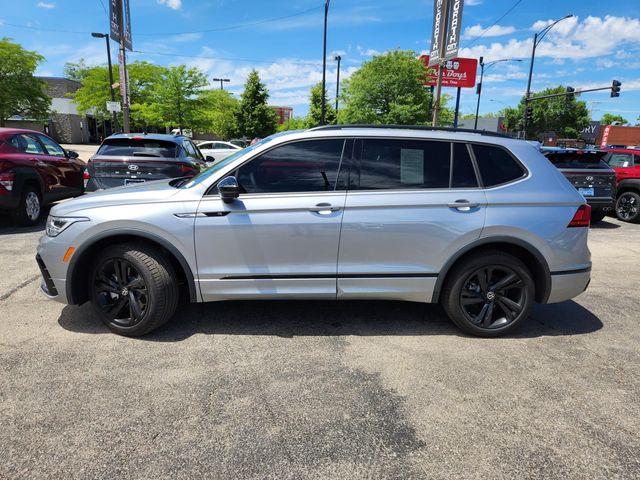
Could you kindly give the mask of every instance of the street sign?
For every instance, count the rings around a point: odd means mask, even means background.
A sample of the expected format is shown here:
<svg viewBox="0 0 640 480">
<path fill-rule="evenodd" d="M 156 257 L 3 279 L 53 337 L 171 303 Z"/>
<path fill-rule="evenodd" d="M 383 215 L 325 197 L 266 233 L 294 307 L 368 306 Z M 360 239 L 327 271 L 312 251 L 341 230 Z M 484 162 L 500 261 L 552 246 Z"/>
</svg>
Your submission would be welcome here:
<svg viewBox="0 0 640 480">
<path fill-rule="evenodd" d="M 110 17 L 110 38 L 119 43 L 121 43 L 121 36 L 124 37 L 124 45 L 128 50 L 132 51 L 132 40 L 130 16 L 129 0 L 114 0 L 110 0 L 110 5 L 109 9 Z M 123 1 L 124 1 L 124 9 L 123 6 Z"/>
<path fill-rule="evenodd" d="M 437 65 L 443 58 L 442 51 L 443 42 L 442 39 L 445 34 L 446 36 L 446 24 L 448 12 L 448 6 L 449 0 L 434 0 L 434 8 L 432 34 L 432 40 L 428 66 Z"/>
<path fill-rule="evenodd" d="M 477 59 L 473 58 L 454 58 L 445 62 L 442 74 L 442 86 L 450 87 L 473 88 L 476 81 Z M 423 85 L 435 86 L 437 83 L 439 65 L 431 66 L 431 71 Z M 426 65 L 430 64 L 429 55 L 423 55 L 419 57 Z"/>
<path fill-rule="evenodd" d="M 111 101 L 107 101 L 106 104 L 106 110 L 109 112 L 116 112 L 116 113 L 121 111 L 121 106 L 120 102 Z"/>
<path fill-rule="evenodd" d="M 449 0 L 449 20 L 447 24 L 445 43 L 444 59 L 447 60 L 455 58 L 458 54 L 461 29 L 464 0 Z"/>
</svg>

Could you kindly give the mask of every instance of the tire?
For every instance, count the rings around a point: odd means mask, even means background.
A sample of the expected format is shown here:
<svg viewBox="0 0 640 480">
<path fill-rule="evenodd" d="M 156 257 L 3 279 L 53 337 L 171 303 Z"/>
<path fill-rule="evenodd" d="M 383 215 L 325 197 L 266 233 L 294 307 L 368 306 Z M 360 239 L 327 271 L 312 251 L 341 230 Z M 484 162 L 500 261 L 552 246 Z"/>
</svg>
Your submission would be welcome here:
<svg viewBox="0 0 640 480">
<path fill-rule="evenodd" d="M 627 191 L 620 194 L 617 199 L 615 211 L 618 219 L 632 223 L 640 223 L 640 195 L 633 191 Z"/>
<path fill-rule="evenodd" d="M 18 225 L 27 227 L 37 225 L 42 211 L 42 198 L 40 193 L 37 188 L 31 185 L 25 185 L 17 208 L 13 213 L 14 222 Z"/>
<path fill-rule="evenodd" d="M 445 311 L 454 324 L 464 331 L 476 336 L 487 337 L 495 337 L 503 335 L 516 329 L 529 315 L 534 301 L 535 287 L 533 278 L 527 267 L 517 258 L 512 255 L 493 250 L 488 250 L 473 254 L 457 264 L 447 276 L 441 301 Z M 507 288 L 488 288 L 492 286 L 501 287 L 505 280 Z"/>
<path fill-rule="evenodd" d="M 591 217 L 591 221 L 592 223 L 596 223 L 601 221 L 605 218 L 606 214 L 604 211 L 599 210 L 599 211 L 592 212 Z"/>
<path fill-rule="evenodd" d="M 121 335 L 134 337 L 144 335 L 166 323 L 174 314 L 178 304 L 179 294 L 175 272 L 169 260 L 157 249 L 151 246 L 127 243 L 110 246 L 100 254 L 90 269 L 89 285 L 91 302 L 100 319 L 113 331 Z"/>
</svg>

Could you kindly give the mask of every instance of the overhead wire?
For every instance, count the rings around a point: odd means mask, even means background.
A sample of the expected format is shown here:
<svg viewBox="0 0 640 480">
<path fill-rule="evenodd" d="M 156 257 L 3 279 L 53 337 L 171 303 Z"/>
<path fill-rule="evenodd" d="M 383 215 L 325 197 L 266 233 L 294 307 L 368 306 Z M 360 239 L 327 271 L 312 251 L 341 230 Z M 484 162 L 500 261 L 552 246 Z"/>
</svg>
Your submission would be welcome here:
<svg viewBox="0 0 640 480">
<path fill-rule="evenodd" d="M 517 0 L 513 5 L 492 24 L 479 35 L 473 38 L 473 40 L 463 45 L 463 48 L 467 48 L 474 44 L 479 40 L 494 27 L 503 19 L 517 7 L 523 0 Z"/>
</svg>

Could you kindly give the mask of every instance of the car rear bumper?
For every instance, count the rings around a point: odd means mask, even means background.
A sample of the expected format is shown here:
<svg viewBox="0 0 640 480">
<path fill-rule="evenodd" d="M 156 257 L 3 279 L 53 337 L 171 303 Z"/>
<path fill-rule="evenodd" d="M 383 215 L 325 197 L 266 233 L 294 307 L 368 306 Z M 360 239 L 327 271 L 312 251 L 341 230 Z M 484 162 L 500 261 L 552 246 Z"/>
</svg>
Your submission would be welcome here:
<svg viewBox="0 0 640 480">
<path fill-rule="evenodd" d="M 611 198 L 587 198 L 586 201 L 592 208 L 594 210 L 601 210 L 606 211 L 613 210 L 615 205 L 615 200 Z"/>
<path fill-rule="evenodd" d="M 555 272 L 551 274 L 551 289 L 549 297 L 546 303 L 557 303 L 571 299 L 579 295 L 585 291 L 589 284 L 591 277 L 591 267 L 579 271 L 559 272 Z"/>
</svg>

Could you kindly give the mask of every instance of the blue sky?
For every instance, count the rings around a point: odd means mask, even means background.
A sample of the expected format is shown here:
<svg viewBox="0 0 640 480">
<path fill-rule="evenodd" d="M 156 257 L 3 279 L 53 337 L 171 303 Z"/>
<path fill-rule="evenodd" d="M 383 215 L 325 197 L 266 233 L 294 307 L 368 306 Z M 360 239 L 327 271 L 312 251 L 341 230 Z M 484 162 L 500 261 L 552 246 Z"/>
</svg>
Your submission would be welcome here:
<svg viewBox="0 0 640 480">
<path fill-rule="evenodd" d="M 576 16 L 557 25 L 538 47 L 534 69 L 533 91 L 560 84 L 583 88 L 608 86 L 615 77 L 623 83 L 620 97 L 612 100 L 607 91 L 582 94 L 596 120 L 605 112 L 620 114 L 633 122 L 640 114 L 640 0 L 601 1 L 501 0 L 465 0 L 461 57 L 485 56 L 485 62 L 506 58 L 522 58 L 523 62 L 504 62 L 485 71 L 481 112 L 495 112 L 507 105 L 515 105 L 525 91 L 533 34 L 552 20 L 571 13 Z M 293 106 L 296 117 L 306 114 L 309 88 L 321 79 L 323 0 L 258 1 L 254 0 L 130 0 L 134 51 L 128 60 L 147 60 L 166 65 L 184 63 L 201 68 L 210 77 L 223 76 L 232 80 L 225 87 L 239 96 L 249 69 L 256 68 L 271 91 L 271 104 Z M 332 0 L 330 6 L 328 40 L 328 89 L 332 97 L 335 91 L 336 66 L 333 57 L 336 52 L 342 55 L 342 79 L 376 54 L 395 48 L 414 50 L 418 53 L 428 50 L 434 2 L 427 0 Z M 107 31 L 108 17 L 104 9 L 110 0 L 0 0 L 0 36 L 7 36 L 47 57 L 38 74 L 60 76 L 64 63 L 84 58 L 90 64 L 106 63 L 104 41 L 91 38 L 88 31 Z M 475 112 L 475 89 L 462 89 L 461 113 Z M 455 89 L 445 89 L 445 93 L 454 94 Z"/>
</svg>

